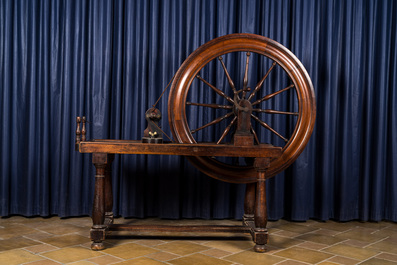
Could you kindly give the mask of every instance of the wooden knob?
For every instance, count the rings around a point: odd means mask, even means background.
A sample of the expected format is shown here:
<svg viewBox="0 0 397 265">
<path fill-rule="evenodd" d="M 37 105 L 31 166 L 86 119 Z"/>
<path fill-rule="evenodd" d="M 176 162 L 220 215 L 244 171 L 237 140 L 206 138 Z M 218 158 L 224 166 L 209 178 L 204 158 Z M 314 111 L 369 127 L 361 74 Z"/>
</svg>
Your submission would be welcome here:
<svg viewBox="0 0 397 265">
<path fill-rule="evenodd" d="M 81 140 L 84 141 L 86 140 L 86 118 L 84 115 L 82 118 L 82 135 Z"/>
</svg>

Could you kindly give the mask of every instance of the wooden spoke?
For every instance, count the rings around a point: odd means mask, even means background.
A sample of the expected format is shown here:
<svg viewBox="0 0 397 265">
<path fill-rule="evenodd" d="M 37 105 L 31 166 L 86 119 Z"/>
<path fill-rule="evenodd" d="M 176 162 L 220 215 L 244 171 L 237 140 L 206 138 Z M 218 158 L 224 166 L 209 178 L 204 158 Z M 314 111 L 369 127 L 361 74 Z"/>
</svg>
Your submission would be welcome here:
<svg viewBox="0 0 397 265">
<path fill-rule="evenodd" d="M 258 145 L 260 144 L 259 140 L 255 131 L 252 126 L 252 124 L 250 128 L 250 129 L 254 136 L 254 138 Z"/>
<path fill-rule="evenodd" d="M 211 88 L 219 95 L 223 97 L 232 104 L 234 104 L 234 100 L 228 96 L 223 92 L 208 82 L 199 75 L 195 76 L 201 81 L 207 85 Z"/>
<path fill-rule="evenodd" d="M 222 134 L 222 135 L 218 141 L 217 140 L 217 144 L 219 144 L 229 132 L 231 128 L 237 120 L 237 116 L 235 116 L 232 121 L 226 128 Z"/>
<path fill-rule="evenodd" d="M 273 62 L 273 63 L 267 72 L 263 77 L 258 83 L 253 91 L 248 98 L 248 100 L 251 100 L 260 89 L 262 86 L 264 82 L 274 67 L 275 67 L 276 63 L 277 62 Z"/>
<path fill-rule="evenodd" d="M 234 93 L 236 94 L 237 91 L 236 90 L 234 83 L 229 74 L 221 56 L 218 57 L 219 61 L 220 61 L 225 73 L 228 80 L 229 84 L 231 87 Z M 239 99 L 238 95 L 237 98 Z"/>
<path fill-rule="evenodd" d="M 294 84 L 291 85 L 283 89 L 268 95 L 267 95 L 264 97 L 252 103 L 252 105 L 256 105 L 262 102 L 270 99 L 277 95 L 290 89 L 294 87 Z"/>
<path fill-rule="evenodd" d="M 198 103 L 190 102 L 186 102 L 186 105 L 190 105 L 199 106 L 207 107 L 217 109 L 232 109 L 233 107 L 234 106 L 228 105 L 222 105 L 214 104 Z"/>
<path fill-rule="evenodd" d="M 243 84 L 243 91 L 246 91 L 248 82 L 248 68 L 249 64 L 250 52 L 247 52 L 246 55 L 246 64 L 244 77 Z"/>
<path fill-rule="evenodd" d="M 220 117 L 219 117 L 216 119 L 196 129 L 191 131 L 192 134 L 207 127 L 215 124 L 218 123 L 234 114 L 234 112 L 230 112 L 225 115 Z"/>
<path fill-rule="evenodd" d="M 296 112 L 276 111 L 278 110 L 264 109 L 254 109 L 251 111 L 255 112 L 271 114 L 279 114 L 292 115 L 297 116 L 300 114 Z"/>
<path fill-rule="evenodd" d="M 251 113 L 251 117 L 255 120 L 261 125 L 265 128 L 269 130 L 273 133 L 275 134 L 286 142 L 288 142 L 288 139 L 287 139 L 280 134 L 272 128 L 266 123 L 262 121 L 256 116 L 252 114 Z"/>
</svg>

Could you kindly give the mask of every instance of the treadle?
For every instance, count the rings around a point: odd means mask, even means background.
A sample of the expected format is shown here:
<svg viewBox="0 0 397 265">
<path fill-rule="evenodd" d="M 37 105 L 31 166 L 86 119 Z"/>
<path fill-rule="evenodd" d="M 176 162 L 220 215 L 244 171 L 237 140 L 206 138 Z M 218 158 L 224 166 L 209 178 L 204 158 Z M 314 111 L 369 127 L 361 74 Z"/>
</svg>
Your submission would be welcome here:
<svg viewBox="0 0 397 265">
<path fill-rule="evenodd" d="M 212 232 L 217 233 L 221 232 L 234 233 L 251 233 L 252 228 L 245 226 L 240 226 L 206 225 L 183 225 L 179 226 L 167 225 L 130 225 L 118 224 L 108 225 L 108 231 L 137 231 L 170 232 Z"/>
</svg>

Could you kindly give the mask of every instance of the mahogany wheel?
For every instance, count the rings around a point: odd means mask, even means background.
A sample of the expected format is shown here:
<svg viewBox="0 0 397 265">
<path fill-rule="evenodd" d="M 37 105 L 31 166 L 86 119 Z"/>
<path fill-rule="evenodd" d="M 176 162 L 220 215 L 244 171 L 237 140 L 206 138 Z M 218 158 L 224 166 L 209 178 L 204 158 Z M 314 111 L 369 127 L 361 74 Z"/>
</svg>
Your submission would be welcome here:
<svg viewBox="0 0 397 265">
<path fill-rule="evenodd" d="M 273 134 L 282 139 L 284 144 L 281 157 L 272 160 L 265 177 L 269 178 L 281 172 L 294 162 L 301 153 L 308 142 L 314 126 L 316 111 L 314 90 L 309 76 L 301 62 L 285 47 L 273 40 L 262 36 L 251 34 L 230 34 L 212 40 L 199 47 L 187 58 L 178 70 L 174 78 L 170 91 L 168 105 L 168 115 L 171 131 L 176 141 L 180 143 L 198 143 L 193 134 L 202 129 L 221 122 L 226 119 L 232 120 L 224 131 L 218 142 L 222 141 L 234 125 L 236 116 L 233 105 L 235 98 L 226 95 L 231 93 L 239 98 L 247 91 L 249 58 L 253 53 L 273 62 L 267 70 L 262 72 L 263 76 L 246 98 L 254 106 L 259 105 L 266 101 L 291 90 L 295 91 L 295 101 L 297 101 L 297 111 L 285 111 L 259 108 L 254 110 L 260 113 L 293 116 L 297 117 L 289 139 L 285 137 L 255 115 L 251 114 L 253 123 L 258 123 Z M 249 164 L 241 166 L 225 163 L 212 157 L 188 157 L 189 161 L 202 172 L 214 178 L 233 183 L 251 183 L 256 181 L 256 170 Z M 186 105 L 230 110 L 227 114 L 193 130 L 189 128 L 186 112 Z M 222 57 L 241 52 L 246 53 L 243 89 L 236 88 Z M 187 101 L 189 91 L 192 86 L 193 81 L 202 83 L 227 102 L 227 104 L 201 103 L 192 103 Z M 290 81 L 290 85 L 262 97 L 259 94 L 265 81 L 271 73 L 272 69 L 276 67 L 281 67 L 279 71 L 283 72 Z M 217 57 L 223 69 L 230 88 L 220 89 L 198 74 L 205 67 L 212 69 Z M 257 142 L 258 138 L 253 130 Z"/>
</svg>

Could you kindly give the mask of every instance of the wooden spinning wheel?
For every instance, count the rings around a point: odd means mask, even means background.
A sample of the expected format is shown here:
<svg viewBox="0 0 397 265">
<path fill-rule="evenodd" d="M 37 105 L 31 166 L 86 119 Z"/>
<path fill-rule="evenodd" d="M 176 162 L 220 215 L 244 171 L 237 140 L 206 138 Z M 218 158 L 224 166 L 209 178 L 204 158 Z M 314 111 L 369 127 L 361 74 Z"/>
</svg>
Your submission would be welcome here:
<svg viewBox="0 0 397 265">
<path fill-rule="evenodd" d="M 92 161 L 96 169 L 95 178 L 95 191 L 92 216 L 93 224 L 90 234 L 93 250 L 100 250 L 105 248 L 103 241 L 109 231 L 119 231 L 234 232 L 250 233 L 255 244 L 254 251 L 265 252 L 268 239 L 266 199 L 266 179 L 275 175 L 291 165 L 304 149 L 313 130 L 315 118 L 315 98 L 311 81 L 304 67 L 292 53 L 279 43 L 261 36 L 250 34 L 232 34 L 217 38 L 201 46 L 187 58 L 175 75 L 169 95 L 168 114 L 171 131 L 177 143 L 162 142 L 162 137 L 164 133 L 158 124 L 162 114 L 155 107 L 158 101 L 145 114 L 148 124 L 141 141 L 133 140 L 100 139 L 86 140 L 86 118 L 77 117 L 75 149 L 82 153 L 92 153 Z M 209 176 L 223 181 L 235 183 L 247 183 L 244 205 L 243 226 L 192 226 L 126 225 L 113 223 L 113 194 L 111 176 L 112 163 L 115 154 L 175 155 L 186 156 L 194 166 Z M 266 116 L 289 117 L 275 120 L 274 125 L 267 120 Z M 203 97 L 208 102 L 193 102 Z M 251 81 L 256 79 L 256 83 L 250 89 Z M 274 79 L 274 72 L 282 77 Z M 210 128 L 216 128 L 209 132 L 202 133 Z M 190 122 L 196 115 L 196 122 Z M 241 81 L 234 75 L 240 75 Z M 277 123 L 283 124 L 279 129 Z"/>
<path fill-rule="evenodd" d="M 249 120 L 252 120 L 279 138 L 284 142 L 281 156 L 272 160 L 266 174 L 267 179 L 279 173 L 293 163 L 301 153 L 308 142 L 314 126 L 316 109 L 315 104 L 315 96 L 310 78 L 302 64 L 290 51 L 280 44 L 272 40 L 262 36 L 251 34 L 231 34 L 214 39 L 201 46 L 188 57 L 176 73 L 170 90 L 168 106 L 168 115 L 171 131 L 177 142 L 182 143 L 196 143 L 200 141 L 193 136 L 197 131 L 219 123 L 224 120 L 230 119 L 217 142 L 220 143 L 230 131 L 240 123 L 248 124 L 250 132 L 258 145 L 260 140 Z M 190 162 L 202 172 L 214 178 L 233 183 L 251 183 L 256 181 L 255 168 L 251 165 L 238 166 L 226 163 L 210 157 L 189 157 Z M 191 105 L 207 108 L 226 110 L 227 113 L 195 129 L 190 129 L 186 112 Z M 258 117 L 253 112 L 277 115 L 296 116 L 291 135 L 287 138 Z M 225 104 L 209 103 L 194 103 L 188 101 L 188 94 L 192 87 L 195 80 L 201 82 L 220 97 L 224 99 Z M 229 73 L 223 58 L 234 53 L 245 53 L 245 68 L 243 74 L 244 78 L 242 87 L 238 88 Z M 254 89 L 250 90 L 248 86 L 248 76 L 250 59 L 252 53 L 271 61 L 270 67 L 262 75 Z M 200 72 L 216 60 L 223 70 L 229 87 L 222 90 L 200 76 Z M 284 95 L 290 91 L 295 91 L 295 101 L 297 101 L 297 109 L 293 111 L 285 110 L 262 109 L 261 104 L 266 101 Z M 259 96 L 264 83 L 275 67 L 279 67 L 289 80 L 289 84 L 276 91 Z M 246 141 L 242 145 L 247 145 Z"/>
</svg>

